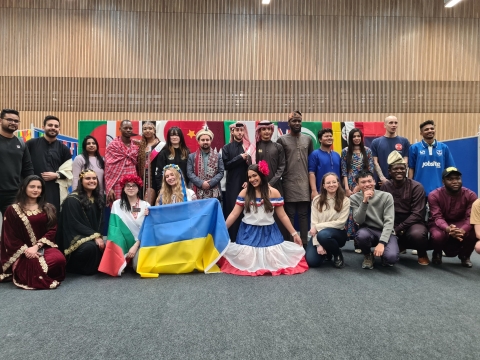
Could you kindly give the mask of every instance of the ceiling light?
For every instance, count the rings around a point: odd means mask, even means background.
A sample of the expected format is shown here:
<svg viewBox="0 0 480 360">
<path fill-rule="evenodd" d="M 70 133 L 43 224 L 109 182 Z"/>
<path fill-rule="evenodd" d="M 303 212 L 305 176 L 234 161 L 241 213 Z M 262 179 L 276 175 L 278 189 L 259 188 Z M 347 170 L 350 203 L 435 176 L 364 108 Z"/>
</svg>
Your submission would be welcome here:
<svg viewBox="0 0 480 360">
<path fill-rule="evenodd" d="M 449 8 L 454 6 L 460 2 L 461 1 L 463 0 L 445 0 L 445 7 Z"/>
<path fill-rule="evenodd" d="M 270 0 L 262 0 L 262 4 L 265 5 L 266 5 L 270 4 Z"/>
</svg>

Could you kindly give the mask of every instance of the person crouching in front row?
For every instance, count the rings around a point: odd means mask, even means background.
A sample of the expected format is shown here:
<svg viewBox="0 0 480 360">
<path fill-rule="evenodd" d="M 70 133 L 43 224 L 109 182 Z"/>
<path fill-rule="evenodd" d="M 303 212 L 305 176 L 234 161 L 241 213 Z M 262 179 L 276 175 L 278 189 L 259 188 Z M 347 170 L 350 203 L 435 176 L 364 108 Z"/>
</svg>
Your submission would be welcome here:
<svg viewBox="0 0 480 360">
<path fill-rule="evenodd" d="M 367 171 L 362 171 L 357 174 L 356 180 L 361 190 L 350 197 L 354 220 L 360 227 L 356 235 L 357 244 L 364 254 L 364 258 L 362 268 L 367 269 L 373 269 L 374 265 L 374 256 L 381 257 L 383 266 L 391 266 L 399 260 L 399 251 L 397 238 L 394 234 L 394 202 L 391 194 L 379 190 L 375 190 L 375 181 L 371 172 Z M 373 253 L 370 249 L 375 246 Z"/>
</svg>

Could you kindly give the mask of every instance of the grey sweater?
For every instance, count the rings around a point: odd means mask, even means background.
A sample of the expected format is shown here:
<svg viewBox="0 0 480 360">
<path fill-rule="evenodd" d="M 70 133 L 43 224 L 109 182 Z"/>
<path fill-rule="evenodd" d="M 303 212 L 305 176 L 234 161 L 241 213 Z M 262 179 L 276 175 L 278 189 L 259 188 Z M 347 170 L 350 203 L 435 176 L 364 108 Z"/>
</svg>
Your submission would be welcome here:
<svg viewBox="0 0 480 360">
<path fill-rule="evenodd" d="M 360 225 L 368 226 L 373 228 L 382 229 L 382 233 L 379 241 L 387 243 L 394 230 L 394 218 L 395 214 L 394 209 L 394 203 L 392 195 L 389 193 L 378 190 L 375 190 L 374 195 L 367 204 L 363 203 L 363 192 L 361 191 L 353 194 L 350 198 L 354 221 Z"/>
</svg>

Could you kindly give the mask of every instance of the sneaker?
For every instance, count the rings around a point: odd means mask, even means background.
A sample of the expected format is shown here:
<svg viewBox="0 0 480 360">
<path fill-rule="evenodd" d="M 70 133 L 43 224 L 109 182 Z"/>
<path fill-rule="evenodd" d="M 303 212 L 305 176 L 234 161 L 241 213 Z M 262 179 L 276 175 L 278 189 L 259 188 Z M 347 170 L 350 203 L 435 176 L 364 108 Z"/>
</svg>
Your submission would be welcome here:
<svg viewBox="0 0 480 360">
<path fill-rule="evenodd" d="M 343 255 L 341 251 L 342 250 L 339 250 L 339 254 L 338 256 L 334 256 L 333 261 L 334 259 L 334 267 L 337 268 L 343 268 L 344 266 L 344 262 Z"/>
<path fill-rule="evenodd" d="M 364 255 L 364 259 L 362 264 L 362 268 L 365 269 L 373 269 L 374 265 L 374 257 L 372 253 Z"/>
<path fill-rule="evenodd" d="M 442 253 L 438 253 L 434 251 L 432 255 L 432 263 L 436 265 L 441 265 L 442 263 Z"/>
<path fill-rule="evenodd" d="M 361 254 L 362 252 L 362 250 L 360 249 L 355 249 L 354 252 L 358 254 Z"/>
<path fill-rule="evenodd" d="M 461 265 L 464 267 L 468 268 L 472 268 L 473 265 L 469 258 L 461 258 L 459 257 L 461 261 Z"/>
<path fill-rule="evenodd" d="M 411 254 L 414 255 L 418 255 L 418 254 L 417 250 L 412 250 Z"/>
<path fill-rule="evenodd" d="M 393 267 L 394 265 L 389 263 L 385 260 L 383 256 L 381 258 L 383 268 L 384 267 Z"/>
<path fill-rule="evenodd" d="M 429 261 L 428 255 L 424 255 L 426 256 L 419 256 L 418 259 L 418 264 L 423 265 L 425 266 L 430 264 L 430 259 Z"/>
<path fill-rule="evenodd" d="M 325 256 L 324 262 L 325 261 L 332 261 L 333 256 L 332 254 L 328 254 L 328 252 Z"/>
</svg>

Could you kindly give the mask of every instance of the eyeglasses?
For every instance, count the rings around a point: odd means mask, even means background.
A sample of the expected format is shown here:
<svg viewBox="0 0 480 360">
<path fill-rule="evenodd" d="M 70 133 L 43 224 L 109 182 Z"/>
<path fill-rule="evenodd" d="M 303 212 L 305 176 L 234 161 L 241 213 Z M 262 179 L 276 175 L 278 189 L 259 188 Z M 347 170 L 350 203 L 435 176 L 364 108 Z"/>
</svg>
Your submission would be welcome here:
<svg viewBox="0 0 480 360">
<path fill-rule="evenodd" d="M 138 187 L 137 184 L 127 184 L 126 183 L 125 188 L 133 188 L 131 189 L 136 188 Z"/>
<path fill-rule="evenodd" d="M 20 123 L 20 120 L 8 118 L 5 118 L 2 120 L 6 120 L 8 122 L 18 124 Z"/>
</svg>

